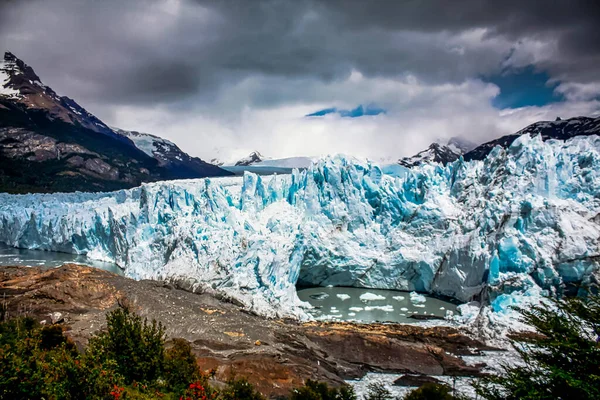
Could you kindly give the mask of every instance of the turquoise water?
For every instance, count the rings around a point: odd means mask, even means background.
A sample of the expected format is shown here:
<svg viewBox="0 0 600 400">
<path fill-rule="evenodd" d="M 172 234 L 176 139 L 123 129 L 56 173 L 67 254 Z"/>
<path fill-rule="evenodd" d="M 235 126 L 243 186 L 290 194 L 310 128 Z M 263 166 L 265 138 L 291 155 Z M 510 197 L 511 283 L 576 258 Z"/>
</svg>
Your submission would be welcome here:
<svg viewBox="0 0 600 400">
<path fill-rule="evenodd" d="M 340 287 L 319 287 L 298 290 L 298 295 L 301 300 L 309 302 L 314 308 L 308 312 L 317 319 L 346 320 L 355 320 L 365 322 L 384 322 L 413 323 L 418 320 L 408 317 L 415 315 L 444 317 L 448 311 L 456 314 L 456 305 L 452 303 L 432 297 L 422 296 L 412 299 L 409 292 L 375 289 Z"/>
</svg>

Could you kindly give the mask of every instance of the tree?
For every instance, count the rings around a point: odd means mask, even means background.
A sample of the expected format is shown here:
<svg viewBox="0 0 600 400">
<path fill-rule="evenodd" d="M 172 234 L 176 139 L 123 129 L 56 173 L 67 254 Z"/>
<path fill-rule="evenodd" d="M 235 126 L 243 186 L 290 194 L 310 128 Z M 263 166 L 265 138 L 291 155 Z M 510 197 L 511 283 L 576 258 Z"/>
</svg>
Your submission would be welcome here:
<svg viewBox="0 0 600 400">
<path fill-rule="evenodd" d="M 330 388 L 326 383 L 315 381 L 308 379 L 303 386 L 292 390 L 290 400 L 356 400 L 356 396 L 351 386 L 343 386 L 339 388 Z"/>
<path fill-rule="evenodd" d="M 113 359 L 117 366 L 117 372 L 124 377 L 126 384 L 130 384 L 134 382 L 150 384 L 154 383 L 161 377 L 164 367 L 164 351 L 165 334 L 163 325 L 154 320 L 150 323 L 136 314 L 131 312 L 128 307 L 120 307 L 106 314 L 107 330 L 90 339 L 88 352 L 97 356 L 99 364 Z"/>
<path fill-rule="evenodd" d="M 587 299 L 583 298 L 549 299 L 549 303 L 531 307 L 527 309 L 518 309 L 524 322 L 534 327 L 539 334 L 525 336 L 515 339 L 514 347 L 524 361 L 523 366 L 504 366 L 502 375 L 484 378 L 474 384 L 477 393 L 486 399 L 494 400 L 533 399 L 539 400 L 570 399 L 586 400 L 600 399 L 600 295 L 590 295 Z"/>
<path fill-rule="evenodd" d="M 172 346 L 165 351 L 164 370 L 164 378 L 167 386 L 177 393 L 185 391 L 188 387 L 190 383 L 195 382 L 200 379 L 201 375 L 198 367 L 196 358 L 192 352 L 189 342 L 183 339 L 173 339 Z"/>
</svg>

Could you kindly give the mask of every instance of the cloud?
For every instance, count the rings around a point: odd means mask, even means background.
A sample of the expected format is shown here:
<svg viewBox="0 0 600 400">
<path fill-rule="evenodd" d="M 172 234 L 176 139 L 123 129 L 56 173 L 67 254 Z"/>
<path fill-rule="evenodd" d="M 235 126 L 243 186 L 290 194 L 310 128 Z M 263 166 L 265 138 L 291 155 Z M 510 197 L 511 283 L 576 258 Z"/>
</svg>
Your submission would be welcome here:
<svg viewBox="0 0 600 400">
<path fill-rule="evenodd" d="M 164 135 L 182 144 L 184 150 L 207 157 L 217 148 L 228 148 L 231 154 L 257 149 L 272 156 L 341 152 L 370 155 L 406 155 L 427 145 L 432 138 L 463 133 L 477 139 L 516 131 L 534 117 L 594 113 L 600 91 L 600 5 L 591 1 L 554 1 L 541 6 L 535 1 L 470 0 L 450 3 L 442 0 L 405 1 L 313 0 L 131 0 L 126 2 L 115 0 L 24 0 L 0 2 L 0 49 L 10 50 L 33 66 L 44 82 L 60 93 L 72 97 L 109 124 Z M 503 114 L 491 105 L 501 88 L 484 82 L 492 77 L 529 68 L 547 77 L 567 101 Z M 302 117 L 322 109 L 354 110 L 358 104 L 376 104 L 387 113 L 359 118 L 343 118 L 337 113 L 320 118 Z"/>
</svg>

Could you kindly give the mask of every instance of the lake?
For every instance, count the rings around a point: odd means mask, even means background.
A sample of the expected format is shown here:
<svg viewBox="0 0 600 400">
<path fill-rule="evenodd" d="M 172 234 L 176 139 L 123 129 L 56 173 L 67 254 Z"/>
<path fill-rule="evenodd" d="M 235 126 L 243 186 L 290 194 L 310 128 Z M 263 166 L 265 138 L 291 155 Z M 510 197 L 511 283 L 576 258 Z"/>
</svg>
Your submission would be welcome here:
<svg viewBox="0 0 600 400">
<path fill-rule="evenodd" d="M 123 276 L 122 270 L 116 264 L 94 260 L 90 259 L 83 255 L 77 255 L 65 253 L 36 250 L 20 249 L 11 247 L 3 243 L 0 243 L 0 266 L 12 266 L 16 265 L 37 266 L 43 266 L 51 268 L 60 266 L 66 263 L 73 263 L 86 265 L 109 271 Z"/>
<path fill-rule="evenodd" d="M 365 322 L 381 322 L 414 323 L 415 319 L 409 317 L 414 314 L 419 315 L 445 317 L 447 312 L 456 313 L 456 305 L 440 299 L 414 293 L 390 290 L 372 289 L 345 287 L 317 287 L 297 290 L 300 299 L 309 303 L 315 308 L 308 311 L 317 319 L 334 320 L 353 320 Z"/>
</svg>

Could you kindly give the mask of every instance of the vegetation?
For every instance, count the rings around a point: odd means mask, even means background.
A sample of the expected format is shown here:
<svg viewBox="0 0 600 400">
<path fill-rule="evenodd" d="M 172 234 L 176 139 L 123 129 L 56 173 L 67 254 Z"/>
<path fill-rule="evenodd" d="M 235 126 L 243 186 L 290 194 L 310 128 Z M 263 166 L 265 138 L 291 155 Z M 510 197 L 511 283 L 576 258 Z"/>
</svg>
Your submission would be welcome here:
<svg viewBox="0 0 600 400">
<path fill-rule="evenodd" d="M 290 399 L 293 400 L 351 400 L 356 399 L 356 395 L 351 387 L 329 388 L 327 384 L 320 382 L 309 380 L 307 380 L 304 386 L 293 390 Z"/>
<path fill-rule="evenodd" d="M 587 298 L 568 298 L 561 300 L 550 300 L 551 305 L 541 305 L 519 310 L 525 322 L 535 328 L 539 334 L 516 339 L 514 346 L 524 361 L 524 365 L 514 366 L 503 366 L 504 373 L 499 376 L 488 377 L 475 384 L 477 393 L 485 399 L 493 400 L 532 399 L 540 400 L 549 399 L 574 399 L 583 400 L 600 399 L 600 296 L 592 295 Z"/>
<path fill-rule="evenodd" d="M 230 379 L 225 386 L 218 389 L 209 384 L 214 372 L 206 374 L 201 372 L 189 343 L 183 339 L 175 339 L 165 344 L 165 328 L 155 321 L 148 322 L 124 306 L 106 314 L 107 329 L 92 337 L 85 351 L 81 354 L 75 346 L 63 333 L 60 325 L 42 326 L 29 317 L 0 322 L 0 399 L 76 399 L 143 400 L 160 398 L 168 400 L 264 400 L 263 396 L 245 379 Z M 306 385 L 292 392 L 289 396 L 297 400 L 353 400 L 357 398 L 350 387 L 330 388 L 325 384 L 308 380 Z"/>
<path fill-rule="evenodd" d="M 440 384 L 432 383 L 426 383 L 418 389 L 414 390 L 404 397 L 404 400 L 457 400 L 461 398 L 451 394 L 452 389 L 449 386 Z"/>
</svg>

